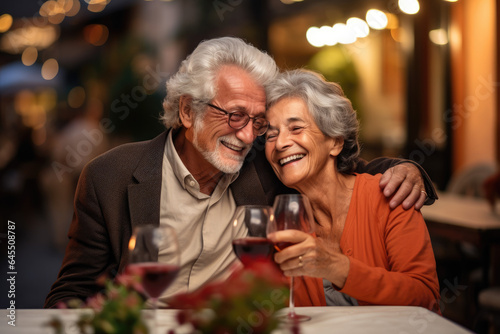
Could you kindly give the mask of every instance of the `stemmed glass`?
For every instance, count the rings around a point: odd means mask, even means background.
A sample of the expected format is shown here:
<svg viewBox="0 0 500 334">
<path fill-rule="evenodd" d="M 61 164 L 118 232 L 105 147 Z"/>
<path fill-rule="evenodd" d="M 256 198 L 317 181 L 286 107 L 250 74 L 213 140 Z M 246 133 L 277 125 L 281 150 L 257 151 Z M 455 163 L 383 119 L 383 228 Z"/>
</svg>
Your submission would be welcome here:
<svg viewBox="0 0 500 334">
<path fill-rule="evenodd" d="M 312 224 L 313 220 L 312 211 L 308 198 L 304 195 L 300 194 L 286 194 L 276 196 L 273 207 L 274 218 L 269 225 L 268 233 L 291 229 L 299 230 L 308 233 L 312 233 Z M 312 319 L 309 316 L 296 314 L 294 307 L 294 277 L 290 277 L 290 287 L 289 310 L 288 314 L 284 318 L 293 321 L 306 321 Z M 276 243 L 275 248 L 278 252 L 291 245 L 291 243 Z"/>
<path fill-rule="evenodd" d="M 156 329 L 156 322 L 158 298 L 172 283 L 175 279 L 180 269 L 180 255 L 177 237 L 174 229 L 168 226 L 160 227 L 156 227 L 152 225 L 146 225 L 135 228 L 129 242 L 129 261 L 126 270 L 127 274 L 141 277 L 141 285 L 145 293 L 152 303 L 153 309 L 153 325 Z"/>
<path fill-rule="evenodd" d="M 231 221 L 232 227 L 232 240 L 233 250 L 244 266 L 248 267 L 253 263 L 259 261 L 270 261 L 273 253 L 273 243 L 267 239 L 267 228 L 272 215 L 272 208 L 269 206 L 247 205 L 237 207 Z"/>
</svg>

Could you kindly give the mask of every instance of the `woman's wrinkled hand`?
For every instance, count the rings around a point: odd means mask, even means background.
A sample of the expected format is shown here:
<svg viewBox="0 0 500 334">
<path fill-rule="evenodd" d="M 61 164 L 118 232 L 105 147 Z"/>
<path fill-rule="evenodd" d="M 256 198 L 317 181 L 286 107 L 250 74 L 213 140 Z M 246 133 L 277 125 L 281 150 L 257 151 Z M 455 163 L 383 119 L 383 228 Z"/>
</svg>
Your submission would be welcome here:
<svg viewBox="0 0 500 334">
<path fill-rule="evenodd" d="M 349 271 L 349 258 L 341 253 L 339 242 L 328 241 L 314 236 L 298 230 L 286 230 L 274 232 L 267 236 L 275 245 L 283 243 L 293 244 L 275 253 L 274 258 L 275 262 L 279 265 L 285 276 L 307 276 L 327 279 L 339 288 L 343 287 Z"/>
</svg>

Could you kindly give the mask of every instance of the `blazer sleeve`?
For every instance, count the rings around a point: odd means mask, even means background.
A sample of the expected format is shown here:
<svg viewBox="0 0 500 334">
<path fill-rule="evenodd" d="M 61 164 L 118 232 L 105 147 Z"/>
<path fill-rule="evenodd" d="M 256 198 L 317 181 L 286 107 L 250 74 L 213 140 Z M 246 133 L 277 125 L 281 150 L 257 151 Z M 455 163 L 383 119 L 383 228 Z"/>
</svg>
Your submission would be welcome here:
<svg viewBox="0 0 500 334">
<path fill-rule="evenodd" d="M 47 296 L 44 307 L 47 308 L 56 307 L 58 303 L 74 299 L 84 300 L 98 292 L 100 288 L 96 282 L 97 278 L 108 270 L 108 258 L 110 254 L 110 246 L 107 230 L 104 225 L 104 221 L 94 186 L 94 182 L 87 167 L 81 173 L 76 192 L 74 203 L 74 216 L 68 233 L 69 241 L 58 277 Z"/>
<path fill-rule="evenodd" d="M 357 165 L 356 172 L 359 173 L 367 173 L 373 175 L 380 173 L 383 173 L 390 168 L 402 163 L 410 163 L 415 165 L 420 171 L 424 182 L 425 190 L 427 194 L 427 197 L 424 204 L 429 205 L 433 204 L 438 197 L 438 196 L 432 181 L 422 166 L 415 162 L 411 160 L 404 159 L 386 158 L 377 158 L 369 162 L 360 159 Z"/>
</svg>

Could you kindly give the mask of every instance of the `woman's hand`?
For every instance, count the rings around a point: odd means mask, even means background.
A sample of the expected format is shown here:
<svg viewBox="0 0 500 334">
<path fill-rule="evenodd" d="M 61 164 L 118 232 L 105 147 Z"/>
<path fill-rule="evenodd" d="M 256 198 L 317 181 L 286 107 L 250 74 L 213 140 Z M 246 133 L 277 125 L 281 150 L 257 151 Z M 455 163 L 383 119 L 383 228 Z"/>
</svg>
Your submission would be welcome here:
<svg viewBox="0 0 500 334">
<path fill-rule="evenodd" d="M 322 238 L 317 238 L 304 232 L 297 230 L 286 230 L 274 232 L 267 236 L 274 244 L 283 243 L 292 243 L 292 245 L 281 250 L 274 255 L 274 259 L 286 276 L 307 276 L 323 278 L 327 279 L 340 289 L 344 286 L 349 270 L 349 261 L 348 257 L 341 253 L 338 242 L 326 241 Z"/>
</svg>

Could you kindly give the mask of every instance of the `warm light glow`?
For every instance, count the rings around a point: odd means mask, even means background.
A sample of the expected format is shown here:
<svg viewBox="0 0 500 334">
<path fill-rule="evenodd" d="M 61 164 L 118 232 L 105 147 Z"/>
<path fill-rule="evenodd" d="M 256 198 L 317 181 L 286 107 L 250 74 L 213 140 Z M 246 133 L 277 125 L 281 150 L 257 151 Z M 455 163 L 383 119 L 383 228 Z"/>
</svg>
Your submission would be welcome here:
<svg viewBox="0 0 500 334">
<path fill-rule="evenodd" d="M 371 9 L 367 11 L 366 16 L 366 21 L 371 28 L 379 30 L 383 29 L 387 26 L 388 22 L 388 19 L 385 13 L 379 10 L 375 9 Z"/>
<path fill-rule="evenodd" d="M 80 1 L 76 0 L 67 0 L 67 2 L 71 2 L 72 3 L 72 7 L 67 10 L 66 15 L 66 16 L 71 17 L 75 16 L 79 11 L 81 6 L 80 5 Z"/>
<path fill-rule="evenodd" d="M 46 113 L 44 109 L 40 106 L 35 104 L 31 106 L 28 112 L 22 117 L 22 121 L 25 126 L 31 128 L 39 128 L 45 125 L 46 123 Z"/>
<path fill-rule="evenodd" d="M 353 31 L 356 37 L 361 38 L 367 37 L 369 34 L 369 27 L 367 23 L 363 20 L 359 18 L 355 17 L 350 17 L 346 22 L 347 27 L 352 31 Z"/>
<path fill-rule="evenodd" d="M 431 30 L 429 33 L 429 37 L 431 41 L 435 44 L 440 45 L 444 45 L 448 44 L 448 35 L 446 30 L 444 29 L 434 29 L 436 30 Z"/>
<path fill-rule="evenodd" d="M 80 86 L 76 86 L 78 87 L 75 87 L 69 92 L 68 97 L 68 105 L 73 108 L 77 108 L 81 107 L 84 103 L 86 98 L 86 94 L 84 88 Z"/>
<path fill-rule="evenodd" d="M 42 76 L 45 80 L 51 80 L 57 75 L 59 70 L 59 66 L 57 60 L 56 60 L 52 58 L 43 63 L 41 72 Z"/>
<path fill-rule="evenodd" d="M 0 16 L 0 33 L 3 33 L 7 31 L 11 28 L 13 21 L 13 19 L 11 15 L 9 14 L 4 14 Z"/>
<path fill-rule="evenodd" d="M 54 109 L 57 105 L 57 93 L 55 89 L 51 88 L 47 89 L 45 89 L 39 94 L 38 99 L 38 104 L 45 110 L 50 110 Z"/>
<path fill-rule="evenodd" d="M 87 26 L 86 26 L 83 31 L 84 37 L 87 42 L 91 44 L 96 46 L 100 46 L 104 44 L 107 40 L 109 35 L 109 31 L 107 27 L 103 25 L 99 24 L 92 24 Z"/>
<path fill-rule="evenodd" d="M 350 44 L 355 42 L 356 41 L 356 37 L 354 31 L 352 31 L 348 28 L 346 24 L 340 23 L 338 23 L 333 26 L 333 32 L 336 39 L 339 43 L 344 44 Z"/>
<path fill-rule="evenodd" d="M 29 111 L 32 105 L 36 103 L 36 99 L 35 95 L 32 91 L 26 90 L 22 90 L 18 93 L 17 93 L 14 99 L 14 109 L 16 113 L 22 116 L 28 114 Z"/>
<path fill-rule="evenodd" d="M 39 13 L 41 16 L 46 17 L 54 16 L 60 14 L 65 14 L 64 6 L 63 6 L 59 3 L 53 0 L 49 0 L 49 1 L 44 2 L 40 8 Z"/>
<path fill-rule="evenodd" d="M 129 241 L 128 248 L 131 251 L 135 249 L 136 241 L 136 236 L 134 235 L 133 234 Z"/>
<path fill-rule="evenodd" d="M 55 42 L 59 36 L 59 30 L 57 26 L 48 25 L 44 26 L 24 25 L 23 27 L 12 30 L 1 36 L 0 46 L 0 50 L 14 54 L 19 54 L 23 52 L 25 48 L 32 46 L 40 50 L 47 48 Z"/>
<path fill-rule="evenodd" d="M 48 92 L 49 95 L 54 94 L 56 95 L 55 97 L 51 96 L 44 96 L 44 92 L 38 95 L 29 90 L 22 90 L 14 97 L 14 111 L 21 116 L 22 122 L 25 126 L 35 129 L 40 129 L 45 126 L 47 119 L 46 115 L 47 111 L 47 107 L 53 107 L 55 103 L 47 103 L 47 99 L 52 100 L 57 100 L 56 92 Z"/>
<path fill-rule="evenodd" d="M 387 26 L 384 28 L 389 29 L 395 29 L 399 27 L 399 20 L 397 16 L 391 13 L 386 13 L 386 14 L 388 21 Z"/>
<path fill-rule="evenodd" d="M 47 132 L 45 127 L 45 123 L 34 128 L 34 130 L 32 133 L 32 140 L 35 145 L 39 146 L 43 145 L 46 141 L 47 137 Z"/>
<path fill-rule="evenodd" d="M 56 0 L 59 5 L 62 9 L 65 14 L 67 15 L 68 12 L 72 10 L 75 4 L 75 2 L 78 2 L 79 4 L 79 1 L 71 0 Z"/>
<path fill-rule="evenodd" d="M 320 34 L 323 45 L 332 46 L 336 44 L 337 44 L 337 39 L 331 26 L 323 26 L 318 30 L 320 30 Z"/>
<path fill-rule="evenodd" d="M 38 56 L 38 52 L 36 48 L 34 47 L 28 47 L 23 51 L 21 59 L 23 64 L 27 66 L 29 66 L 33 65 L 36 61 Z"/>
<path fill-rule="evenodd" d="M 309 43 L 313 46 L 317 47 L 321 47 L 325 45 L 324 44 L 321 37 L 321 33 L 319 28 L 313 26 L 308 29 L 306 33 L 306 38 Z"/>
<path fill-rule="evenodd" d="M 59 14 L 52 15 L 48 17 L 48 21 L 53 24 L 59 24 L 64 20 L 65 16 L 63 13 L 57 13 Z"/>
<path fill-rule="evenodd" d="M 401 29 L 399 28 L 395 28 L 397 29 L 392 29 L 390 30 L 391 34 L 391 36 L 394 40 L 394 41 L 398 42 L 402 42 Z"/>
<path fill-rule="evenodd" d="M 399 7 L 401 10 L 403 12 L 407 14 L 415 14 L 419 11 L 420 7 L 418 0 L 399 0 L 398 3 Z"/>
<path fill-rule="evenodd" d="M 96 12 L 100 12 L 104 10 L 108 2 L 107 0 L 88 0 L 90 1 L 85 0 L 88 4 L 88 5 L 87 9 L 91 12 L 98 13 Z"/>
</svg>

